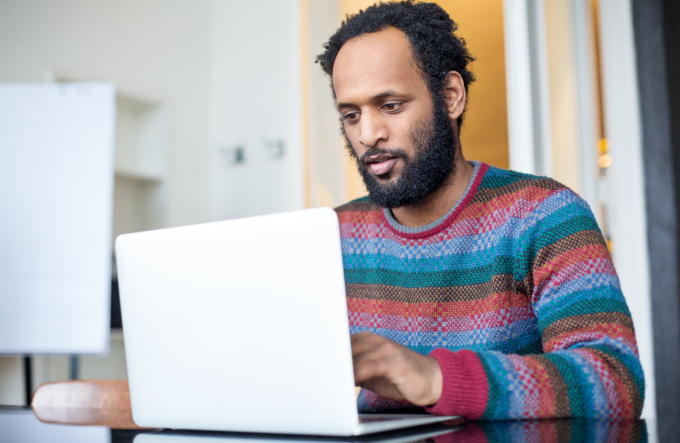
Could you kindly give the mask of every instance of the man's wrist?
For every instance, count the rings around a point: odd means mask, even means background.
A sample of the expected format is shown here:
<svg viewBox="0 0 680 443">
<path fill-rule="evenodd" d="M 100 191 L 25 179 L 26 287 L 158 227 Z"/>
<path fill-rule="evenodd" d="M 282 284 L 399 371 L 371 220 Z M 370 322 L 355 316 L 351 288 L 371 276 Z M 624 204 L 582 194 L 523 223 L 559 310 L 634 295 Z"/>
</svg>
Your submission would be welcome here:
<svg viewBox="0 0 680 443">
<path fill-rule="evenodd" d="M 443 388 L 443 376 L 441 368 L 438 361 L 434 357 L 428 356 L 428 360 L 430 361 L 431 368 L 431 373 L 429 377 L 429 393 L 427 401 L 423 406 L 429 406 L 433 405 L 437 403 L 441 397 L 442 392 Z"/>
</svg>

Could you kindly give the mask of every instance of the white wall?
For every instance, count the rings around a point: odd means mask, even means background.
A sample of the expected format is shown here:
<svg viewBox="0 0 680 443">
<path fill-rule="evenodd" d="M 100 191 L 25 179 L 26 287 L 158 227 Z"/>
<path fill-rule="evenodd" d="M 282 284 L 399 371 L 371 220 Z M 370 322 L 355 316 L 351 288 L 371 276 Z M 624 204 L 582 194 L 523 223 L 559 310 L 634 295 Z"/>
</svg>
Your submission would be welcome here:
<svg viewBox="0 0 680 443">
<path fill-rule="evenodd" d="M 341 24 L 341 9 L 339 0 L 327 0 L 321 1 L 307 0 L 306 5 L 306 19 L 307 35 L 305 53 L 305 75 L 307 80 L 308 162 L 308 171 L 309 189 L 308 202 L 311 207 L 322 206 L 338 206 L 345 203 L 350 199 L 348 193 L 348 167 L 355 169 L 354 163 L 348 162 L 349 155 L 344 147 L 345 142 L 341 134 L 339 117 L 334 102 L 330 85 L 330 80 L 315 61 L 317 56 L 323 51 L 323 45 Z"/>
<path fill-rule="evenodd" d="M 167 225 L 178 225 L 198 222 L 209 218 L 206 190 L 208 183 L 205 171 L 208 154 L 208 126 L 210 14 L 210 1 L 148 0 L 87 1 L 81 0 L 35 1 L 5 0 L 0 3 L 0 82 L 38 82 L 53 79 L 112 81 L 121 90 L 162 103 L 169 111 L 171 123 L 169 146 L 169 171 L 167 203 Z"/>
<path fill-rule="evenodd" d="M 547 44 L 544 1 L 540 0 L 503 0 L 506 72 L 510 168 L 516 171 L 539 175 L 552 176 L 552 145 L 548 72 Z"/>
<path fill-rule="evenodd" d="M 160 103 L 167 109 L 171 123 L 168 144 L 168 171 L 163 225 L 176 225 L 199 222 L 209 218 L 206 169 L 208 153 L 207 145 L 210 3 L 206 1 L 124 0 L 114 2 L 71 0 L 49 1 L 0 1 L 0 82 L 38 82 L 54 80 L 111 81 L 122 91 Z M 23 391 L 22 371 L 16 371 L 18 359 L 10 359 L 0 366 L 9 368 L 0 372 L 0 381 L 4 375 Z M 23 403 L 23 394 L 20 399 L 15 391 L 3 389 L 0 393 L 0 403 Z M 49 379 L 50 370 L 45 368 L 45 361 L 41 361 L 37 372 Z"/>
<path fill-rule="evenodd" d="M 261 0 L 256 2 L 229 0 L 1 0 L 0 5 L 0 82 L 87 81 L 108 81 L 115 84 L 125 103 L 162 111 L 167 127 L 164 167 L 159 177 L 117 176 L 114 229 L 122 232 L 138 226 L 155 227 L 183 225 L 302 207 L 301 138 L 300 77 L 298 0 Z M 81 377 L 100 378 L 125 377 L 122 336 L 113 334 L 108 356 L 81 358 Z M 23 366 L 19 357 L 1 357 L 0 362 L 0 404 L 23 404 Z M 35 357 L 34 384 L 68 377 L 67 357 Z M 224 158 L 216 147 L 244 142 L 249 149 L 245 168 L 224 167 Z M 274 159 L 265 142 L 282 139 L 287 144 L 283 159 Z M 158 204 L 158 193 L 163 203 L 143 216 L 132 212 L 137 208 Z M 149 194 L 155 180 L 160 180 L 162 192 Z M 124 202 L 127 213 L 121 213 Z"/>
<path fill-rule="evenodd" d="M 0 359 L 0 404 L 7 405 L 20 405 L 25 404 L 25 399 L 23 379 L 24 369 L 23 361 L 19 358 L 5 357 Z"/>
<path fill-rule="evenodd" d="M 301 68 L 299 20 L 300 14 L 297 0 L 260 0 L 256 2 L 235 0 L 213 0 L 211 19 L 211 114 L 211 217 L 216 220 L 298 209 L 303 208 L 302 137 L 302 109 L 300 72 Z M 234 149 L 242 149 L 243 161 L 237 164 L 233 157 Z"/>
</svg>

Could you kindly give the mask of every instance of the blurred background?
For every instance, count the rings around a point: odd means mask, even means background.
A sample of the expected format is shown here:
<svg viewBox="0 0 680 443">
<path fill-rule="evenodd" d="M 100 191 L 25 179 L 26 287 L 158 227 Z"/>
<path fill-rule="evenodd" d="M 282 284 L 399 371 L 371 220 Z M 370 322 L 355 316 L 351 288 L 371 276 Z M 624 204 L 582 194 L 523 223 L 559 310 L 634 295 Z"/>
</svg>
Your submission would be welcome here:
<svg viewBox="0 0 680 443">
<path fill-rule="evenodd" d="M 112 210 L 106 238 L 108 255 L 117 234 L 321 206 L 336 206 L 365 194 L 364 186 L 344 146 L 327 79 L 314 59 L 345 16 L 375 3 L 368 0 L 0 0 L 0 82 L 6 89 L 22 83 L 56 88 L 94 82 L 113 87 L 115 161 L 110 166 Z M 670 0 L 436 0 L 452 17 L 476 60 L 471 67 L 478 80 L 471 86 L 462 143 L 466 158 L 484 161 L 494 166 L 554 177 L 584 197 L 594 212 L 610 247 L 635 323 L 648 388 L 643 417 L 680 416 L 680 317 L 678 280 L 677 181 L 674 152 L 680 152 L 677 86 L 670 80 L 678 71 L 678 7 Z M 114 258 L 106 263 L 106 289 L 96 296 L 106 301 L 106 334 L 102 352 L 14 350 L 0 346 L 0 404 L 25 404 L 33 389 L 43 382 L 73 378 L 127 378 Z M 0 280 L 0 311 L 9 314 L 15 294 L 5 291 Z M 0 230 L 0 265 L 14 260 L 1 240 L 14 234 Z M 56 185 L 36 175 L 31 193 Z M 13 216 L 0 198 L 0 224 Z M 61 216 L 78 218 L 79 207 L 64 207 Z M 0 149 L 8 157 L 15 147 L 5 143 Z M 0 177 L 0 186 L 14 186 Z"/>
</svg>

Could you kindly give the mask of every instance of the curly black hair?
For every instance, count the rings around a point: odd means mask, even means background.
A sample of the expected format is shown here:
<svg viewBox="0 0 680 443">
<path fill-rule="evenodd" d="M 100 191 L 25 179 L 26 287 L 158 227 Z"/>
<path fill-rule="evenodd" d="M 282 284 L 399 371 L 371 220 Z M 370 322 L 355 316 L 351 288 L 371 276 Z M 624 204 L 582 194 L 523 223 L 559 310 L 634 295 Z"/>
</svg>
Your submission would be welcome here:
<svg viewBox="0 0 680 443">
<path fill-rule="evenodd" d="M 458 26 L 438 4 L 419 2 L 407 0 L 399 2 L 375 4 L 353 15 L 348 15 L 339 28 L 324 45 L 325 51 L 317 56 L 316 62 L 320 64 L 324 72 L 332 78 L 333 68 L 337 55 L 344 44 L 351 39 L 367 33 L 377 32 L 391 25 L 404 32 L 409 40 L 415 61 L 433 97 L 440 97 L 443 92 L 443 82 L 450 70 L 461 74 L 467 94 L 469 86 L 475 79 L 468 66 L 474 59 L 468 51 L 464 39 L 455 35 Z M 457 121 L 459 128 L 463 121 L 462 114 Z"/>
</svg>

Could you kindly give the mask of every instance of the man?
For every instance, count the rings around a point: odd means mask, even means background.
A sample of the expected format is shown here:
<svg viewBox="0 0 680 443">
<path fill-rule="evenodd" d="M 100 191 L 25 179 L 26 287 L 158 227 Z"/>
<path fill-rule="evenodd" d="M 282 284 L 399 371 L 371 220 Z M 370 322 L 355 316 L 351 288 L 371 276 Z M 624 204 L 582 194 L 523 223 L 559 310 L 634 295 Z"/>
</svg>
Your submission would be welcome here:
<svg viewBox="0 0 680 443">
<path fill-rule="evenodd" d="M 347 19 L 330 39 L 318 60 L 329 77 L 350 153 L 354 156 L 370 195 L 337 208 L 341 229 L 355 376 L 362 389 L 358 402 L 362 413 L 423 407 L 431 413 L 490 419 L 560 417 L 631 418 L 640 416 L 645 386 L 631 318 L 603 237 L 587 204 L 567 188 L 550 179 L 507 171 L 463 159 L 459 135 L 469 85 L 474 79 L 467 66 L 472 59 L 463 40 L 453 35 L 457 25 L 436 4 L 404 2 L 375 5 Z"/>
</svg>

